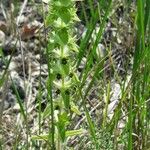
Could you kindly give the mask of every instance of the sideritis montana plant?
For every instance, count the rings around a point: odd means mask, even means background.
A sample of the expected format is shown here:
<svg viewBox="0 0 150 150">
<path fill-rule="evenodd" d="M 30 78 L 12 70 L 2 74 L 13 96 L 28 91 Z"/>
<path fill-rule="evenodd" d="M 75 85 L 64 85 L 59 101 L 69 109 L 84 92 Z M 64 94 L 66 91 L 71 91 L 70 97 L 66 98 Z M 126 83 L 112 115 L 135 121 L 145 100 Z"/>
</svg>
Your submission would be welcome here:
<svg viewBox="0 0 150 150">
<path fill-rule="evenodd" d="M 72 134 L 73 135 L 81 133 L 81 130 L 72 130 L 68 131 L 67 128 L 68 124 L 70 124 L 71 116 L 72 112 L 77 109 L 73 109 L 76 91 L 76 87 L 78 83 L 78 80 L 76 74 L 76 57 L 78 52 L 78 48 L 76 44 L 76 39 L 74 35 L 74 23 L 79 20 L 76 14 L 75 0 L 51 0 L 49 4 L 49 13 L 46 19 L 46 25 L 51 27 L 48 37 L 49 40 L 47 49 L 49 74 L 48 91 L 50 98 L 51 120 L 51 128 L 50 139 L 52 148 L 56 147 L 56 149 L 64 149 L 67 137 Z"/>
</svg>

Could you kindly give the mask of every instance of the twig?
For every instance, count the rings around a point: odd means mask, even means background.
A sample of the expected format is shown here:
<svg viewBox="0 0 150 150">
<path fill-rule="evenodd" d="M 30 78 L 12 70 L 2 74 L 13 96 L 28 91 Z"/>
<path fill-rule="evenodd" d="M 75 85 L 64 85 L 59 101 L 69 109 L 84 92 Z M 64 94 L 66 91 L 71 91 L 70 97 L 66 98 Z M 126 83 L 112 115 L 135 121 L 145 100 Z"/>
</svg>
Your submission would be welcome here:
<svg viewBox="0 0 150 150">
<path fill-rule="evenodd" d="M 17 23 L 16 23 L 18 27 L 20 19 L 23 12 L 27 4 L 28 0 L 24 0 L 24 1 L 22 5 L 21 9 L 19 13 L 19 15 L 17 19 Z"/>
<path fill-rule="evenodd" d="M 6 99 L 7 94 L 8 90 L 8 73 L 7 71 L 6 78 L 6 79 L 4 83 L 2 95 L 2 98 L 0 102 L 0 126 L 1 128 L 2 118 L 2 117 L 4 109 L 4 102 Z"/>
<path fill-rule="evenodd" d="M 2 12 L 5 19 L 6 21 L 7 19 L 7 15 L 4 9 L 4 7 L 2 1 L 2 0 L 0 2 Z"/>
</svg>

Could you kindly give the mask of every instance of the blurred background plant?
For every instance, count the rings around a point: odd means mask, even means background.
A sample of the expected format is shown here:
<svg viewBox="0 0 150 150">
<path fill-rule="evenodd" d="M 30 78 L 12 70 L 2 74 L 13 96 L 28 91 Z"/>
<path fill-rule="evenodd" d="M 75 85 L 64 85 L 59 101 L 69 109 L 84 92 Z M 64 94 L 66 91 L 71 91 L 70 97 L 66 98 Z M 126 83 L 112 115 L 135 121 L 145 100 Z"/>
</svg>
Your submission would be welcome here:
<svg viewBox="0 0 150 150">
<path fill-rule="evenodd" d="M 94 0 L 81 1 L 71 0 L 43 0 L 42 2 L 30 0 L 29 4 L 25 1 L 14 1 L 10 5 L 2 7 L 4 16 L 15 20 L 18 15 L 19 10 L 28 8 L 26 13 L 22 13 L 26 15 L 30 12 L 31 5 L 41 10 L 35 13 L 43 24 L 26 24 L 35 18 L 30 16 L 24 25 L 9 24 L 10 29 L 5 32 L 4 28 L 6 24 L 0 24 L 0 30 L 2 35 L 0 39 L 1 44 L 0 63 L 4 62 L 1 68 L 5 71 L 0 77 L 0 89 L 6 89 L 1 99 L 8 96 L 9 91 L 13 91 L 19 106 L 19 110 L 16 117 L 19 122 L 14 119 L 17 114 L 10 114 L 11 118 L 4 121 L 8 113 L 5 109 L 1 111 L 1 124 L 0 141 L 1 149 L 5 149 L 7 143 L 9 143 L 13 149 L 58 149 L 112 150 L 135 150 L 146 150 L 150 148 L 150 70 L 150 43 L 149 39 L 150 31 L 150 5 L 149 0 L 107 0 L 109 1 L 101 0 L 100 1 Z M 23 65 L 20 68 L 24 70 L 20 77 L 27 82 L 23 88 L 15 82 L 11 72 L 17 68 L 12 67 L 13 56 L 19 54 L 21 48 L 21 61 Z M 34 75 L 30 72 L 37 67 L 26 69 L 30 65 L 35 63 L 35 57 L 31 61 L 27 50 L 23 51 L 24 41 L 28 49 L 32 42 L 31 54 L 36 57 L 39 67 L 39 73 L 33 71 Z M 18 36 L 17 39 L 21 43 L 18 49 L 17 41 L 10 49 L 3 46 L 9 35 Z M 30 94 L 34 87 L 30 85 L 33 81 L 33 76 L 36 76 L 36 94 Z M 13 141 L 8 135 L 10 132 L 15 137 Z M 7 78 L 11 88 L 5 86 Z M 33 97 L 32 104 L 28 99 L 28 97 Z M 7 129 L 8 122 L 13 122 Z M 11 11 L 7 11 L 5 7 L 11 8 Z M 35 49 L 36 43 L 38 43 L 37 50 Z M 26 17 L 17 19 L 21 21 Z M 43 74 L 42 69 L 45 70 L 46 74 Z M 6 134 L 9 140 L 5 139 Z M 18 28 L 22 29 L 18 33 Z M 15 129 L 13 132 L 10 128 Z M 9 41 L 13 40 L 10 37 Z M 33 43 L 36 38 L 37 41 Z M 16 4 L 17 7 L 13 8 Z"/>
</svg>

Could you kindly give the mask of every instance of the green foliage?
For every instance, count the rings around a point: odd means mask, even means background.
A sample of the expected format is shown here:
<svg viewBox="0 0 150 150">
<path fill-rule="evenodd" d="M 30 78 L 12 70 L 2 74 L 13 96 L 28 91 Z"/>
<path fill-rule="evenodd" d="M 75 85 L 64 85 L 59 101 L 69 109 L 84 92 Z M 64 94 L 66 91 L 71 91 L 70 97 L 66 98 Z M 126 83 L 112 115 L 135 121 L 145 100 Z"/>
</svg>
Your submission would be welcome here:
<svg viewBox="0 0 150 150">
<path fill-rule="evenodd" d="M 57 91 L 57 95 L 51 99 L 51 104 L 49 105 L 55 105 L 59 106 L 58 112 L 59 113 L 55 115 L 55 107 L 50 109 L 52 110 L 51 111 L 47 111 L 49 107 L 47 107 L 44 114 L 44 118 L 47 114 L 51 113 L 52 118 L 54 118 L 54 120 L 52 120 L 52 124 L 55 124 L 55 127 L 57 127 L 56 132 L 52 131 L 52 134 L 55 134 L 59 136 L 55 136 L 57 141 L 55 144 L 53 140 L 52 143 L 54 145 L 57 143 L 59 143 L 55 146 L 58 147 L 60 143 L 64 143 L 66 139 L 67 125 L 69 124 L 71 115 L 70 110 L 76 110 L 72 106 L 74 100 L 72 94 L 73 96 L 76 91 L 75 90 L 71 90 L 76 84 L 75 76 L 76 72 L 75 66 L 76 62 L 76 57 L 78 50 L 76 43 L 76 40 L 73 35 L 74 29 L 73 31 L 74 22 L 75 20 L 79 20 L 76 14 L 76 10 L 74 5 L 74 1 L 70 0 L 51 0 L 49 4 L 49 13 L 47 16 L 46 21 L 46 25 L 51 27 L 51 31 L 49 34 L 49 40 L 47 52 L 49 60 L 48 60 L 51 65 L 51 68 L 49 68 L 51 71 L 50 75 L 51 77 L 52 86 L 51 90 L 53 91 Z M 69 75 L 72 74 L 72 76 Z"/>
<path fill-rule="evenodd" d="M 128 0 L 116 1 L 106 0 L 86 0 L 79 3 L 81 6 L 80 19 L 77 17 L 76 0 L 49 0 L 49 9 L 45 19 L 45 26 L 50 29 L 46 40 L 48 41 L 46 52 L 46 56 L 48 68 L 48 74 L 46 86 L 47 90 L 46 105 L 42 112 L 42 94 L 43 90 L 40 82 L 38 98 L 38 130 L 34 131 L 33 136 L 28 124 L 29 120 L 28 115 L 16 87 L 12 80 L 12 84 L 20 109 L 27 134 L 27 142 L 20 144 L 18 138 L 21 135 L 16 135 L 16 142 L 13 149 L 28 149 L 31 145 L 31 149 L 39 148 L 56 150 L 79 149 L 102 150 L 131 149 L 149 149 L 150 137 L 150 49 L 150 42 L 149 38 L 150 28 L 150 5 L 149 0 L 138 0 L 134 3 Z M 132 13 L 132 19 L 133 21 L 130 28 L 134 28 L 130 32 L 135 38 L 131 49 L 134 49 L 133 54 L 133 64 L 131 65 L 130 76 L 126 74 L 124 80 L 119 76 L 115 68 L 115 64 L 111 53 L 114 48 L 112 44 L 117 44 L 123 48 L 128 37 L 119 44 L 114 42 L 113 36 L 109 41 L 105 40 L 105 29 L 108 33 L 107 28 L 112 28 L 119 36 L 120 26 L 123 26 L 125 22 L 120 23 L 118 28 L 116 24 L 126 17 L 127 21 L 131 19 L 130 13 Z M 109 65 L 111 66 L 115 72 L 113 78 L 120 87 L 120 92 L 118 100 L 111 117 L 109 115 L 109 108 L 114 90 L 111 84 L 111 80 L 107 79 L 105 71 Z M 86 29 L 85 36 L 80 39 L 77 44 L 75 24 L 81 19 Z M 0 88 L 4 85 L 8 75 L 7 70 L 9 66 L 12 56 L 6 62 L 2 50 L 0 47 L 0 56 L 6 63 L 6 68 L 0 80 Z M 104 56 L 97 55 L 97 48 L 101 42 L 106 48 Z M 89 99 L 91 91 L 97 87 L 96 94 L 98 95 L 94 103 L 92 98 Z M 118 9 L 125 9 L 125 14 L 119 13 L 117 17 L 114 15 Z M 84 59 L 86 58 L 81 72 L 76 72 Z M 30 136 L 32 144 L 29 146 Z M 104 65 L 109 60 L 110 64 Z M 4 143 L 0 140 L 0 146 Z M 129 12 L 130 8 L 135 11 Z M 108 22 L 112 25 L 107 27 Z M 135 8 L 131 8 L 133 3 Z M 126 48 L 129 49 L 128 42 Z M 120 129 L 121 122 L 123 125 Z M 119 15 L 123 15 L 119 19 Z M 116 34 L 115 38 L 119 38 Z M 122 32 L 126 35 L 125 31 Z M 116 3 L 122 3 L 116 5 Z M 96 95 L 92 94 L 93 97 Z M 97 26 L 99 26 L 97 31 Z"/>
</svg>

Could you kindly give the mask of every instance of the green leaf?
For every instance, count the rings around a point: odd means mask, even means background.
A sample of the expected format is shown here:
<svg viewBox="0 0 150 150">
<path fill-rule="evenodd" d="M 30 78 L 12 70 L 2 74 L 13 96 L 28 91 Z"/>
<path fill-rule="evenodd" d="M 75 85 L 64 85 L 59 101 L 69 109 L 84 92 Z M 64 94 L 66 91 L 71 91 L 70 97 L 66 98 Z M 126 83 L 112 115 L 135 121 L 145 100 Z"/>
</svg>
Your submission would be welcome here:
<svg viewBox="0 0 150 150">
<path fill-rule="evenodd" d="M 70 64 L 69 63 L 65 65 L 62 65 L 62 70 L 63 68 L 62 72 L 63 70 L 63 74 L 68 75 L 70 70 L 70 66 L 69 68 Z"/>
<path fill-rule="evenodd" d="M 63 41 L 64 45 L 66 45 L 68 41 L 68 32 L 66 28 L 61 29 L 58 33 L 59 37 L 60 37 L 61 41 Z"/>
<path fill-rule="evenodd" d="M 50 135 L 46 134 L 44 135 L 34 135 L 31 137 L 33 141 L 34 140 L 43 141 L 43 140 L 46 141 L 48 140 L 48 136 Z"/>
<path fill-rule="evenodd" d="M 75 136 L 79 135 L 84 134 L 87 132 L 86 130 L 81 128 L 81 129 L 76 130 L 72 130 L 66 131 L 66 137 Z M 49 136 L 48 134 L 45 134 L 41 135 L 34 135 L 30 138 L 32 138 L 32 140 L 37 140 L 42 141 L 44 141 L 42 140 L 47 141 Z"/>
<path fill-rule="evenodd" d="M 63 8 L 59 10 L 58 13 L 58 17 L 60 17 L 65 24 L 68 24 L 70 22 L 71 18 L 71 14 L 69 10 L 65 8 Z"/>
<path fill-rule="evenodd" d="M 71 4 L 72 0 L 60 0 L 55 2 L 55 6 L 63 7 L 67 7 L 71 5 L 72 3 Z"/>
<path fill-rule="evenodd" d="M 69 122 L 69 120 L 67 115 L 68 114 L 64 112 L 64 113 L 58 115 L 58 122 L 56 123 L 58 130 L 58 132 L 63 142 L 64 142 L 66 133 L 66 126 Z"/>
<path fill-rule="evenodd" d="M 50 104 L 48 104 L 45 109 L 43 113 L 43 119 L 47 117 L 51 114 L 51 109 L 49 108 L 51 108 Z"/>
<path fill-rule="evenodd" d="M 51 41 L 49 41 L 48 46 L 48 50 L 49 52 L 53 50 L 55 47 L 55 43 Z"/>
<path fill-rule="evenodd" d="M 74 130 L 66 131 L 66 137 L 79 135 L 82 134 L 83 134 L 87 131 L 84 129 L 77 129 L 79 130 Z"/>
<path fill-rule="evenodd" d="M 66 90 L 62 90 L 61 93 L 61 94 L 63 98 L 65 108 L 68 110 L 70 106 L 70 94 L 69 89 L 64 89 Z"/>
<path fill-rule="evenodd" d="M 75 106 L 75 105 L 72 101 L 71 106 L 71 111 L 72 111 L 78 115 L 81 115 L 81 113 L 78 108 L 78 106 Z"/>
<path fill-rule="evenodd" d="M 0 57 L 4 57 L 3 52 L 1 46 L 0 49 Z"/>
<path fill-rule="evenodd" d="M 64 28 L 62 29 L 57 32 L 56 33 L 54 37 L 55 42 L 61 45 L 62 46 L 66 45 L 68 42 L 68 32 L 66 28 Z"/>
</svg>

